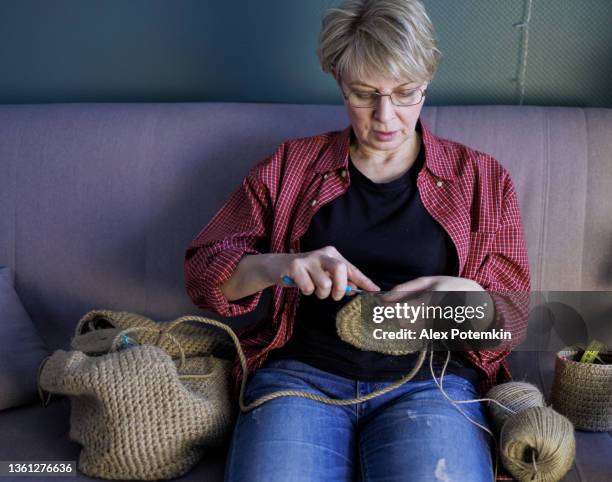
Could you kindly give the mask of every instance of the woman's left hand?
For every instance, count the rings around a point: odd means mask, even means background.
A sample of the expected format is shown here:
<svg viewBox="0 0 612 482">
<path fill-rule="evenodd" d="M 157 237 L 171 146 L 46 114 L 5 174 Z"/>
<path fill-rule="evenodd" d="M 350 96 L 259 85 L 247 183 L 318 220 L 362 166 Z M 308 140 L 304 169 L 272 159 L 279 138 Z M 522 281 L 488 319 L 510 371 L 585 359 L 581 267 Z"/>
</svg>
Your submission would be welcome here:
<svg viewBox="0 0 612 482">
<path fill-rule="evenodd" d="M 410 299 L 412 303 L 417 305 L 421 302 L 429 304 L 433 295 L 431 292 L 450 292 L 454 291 L 469 292 L 479 292 L 479 295 L 474 294 L 473 296 L 467 295 L 465 301 L 466 305 L 476 305 L 484 303 L 491 308 L 486 311 L 486 316 L 477 322 L 475 320 L 471 325 L 477 330 L 484 330 L 491 326 L 494 319 L 495 310 L 493 300 L 483 287 L 476 282 L 466 278 L 447 276 L 427 276 L 417 278 L 413 280 L 397 285 L 381 296 L 383 303 L 388 304 L 396 303 L 406 298 Z"/>
<path fill-rule="evenodd" d="M 485 291 L 483 287 L 476 282 L 472 280 L 465 278 L 449 276 L 427 276 L 417 278 L 407 282 L 397 285 L 382 296 L 382 301 L 392 303 L 400 300 L 405 297 L 410 296 L 423 291 Z"/>
</svg>

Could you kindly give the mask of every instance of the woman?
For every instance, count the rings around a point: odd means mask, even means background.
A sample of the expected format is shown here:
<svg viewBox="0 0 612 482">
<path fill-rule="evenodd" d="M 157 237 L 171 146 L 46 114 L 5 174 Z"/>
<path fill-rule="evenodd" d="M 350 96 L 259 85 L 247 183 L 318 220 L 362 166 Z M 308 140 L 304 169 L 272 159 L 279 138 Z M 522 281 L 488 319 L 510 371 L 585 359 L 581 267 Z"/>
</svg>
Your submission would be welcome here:
<svg viewBox="0 0 612 482">
<path fill-rule="evenodd" d="M 335 313 L 351 298 L 344 295 L 347 285 L 369 291 L 417 291 L 427 289 L 446 291 L 529 291 L 529 273 L 516 193 L 507 172 L 491 157 L 457 143 L 435 137 L 419 118 L 428 86 L 434 76 L 439 59 L 433 28 L 421 2 L 410 0 L 350 0 L 329 11 L 323 20 L 318 53 L 323 70 L 335 76 L 351 123 L 345 130 L 286 142 L 250 171 L 240 188 L 187 248 L 185 266 L 187 291 L 196 305 L 229 317 L 249 312 L 256 307 L 263 289 L 272 287 L 273 319 L 246 328 L 239 335 L 250 373 L 245 394 L 246 404 L 268 393 L 291 388 L 336 398 L 352 398 L 383 387 L 405 375 L 414 366 L 416 355 L 392 356 L 359 350 L 339 339 L 334 328 Z M 298 397 L 280 397 L 238 417 L 226 469 L 226 481 L 436 480 L 491 481 L 493 474 L 489 436 L 459 413 L 441 394 L 426 366 L 406 385 L 385 395 L 354 406 L 333 406 Z M 475 398 L 496 383 L 510 380 L 504 352 L 453 353 L 444 381 L 445 390 L 452 399 Z M 463 410 L 479 424 L 488 425 L 482 404 L 467 404 Z M 237 362 L 233 367 L 237 387 L 241 374 Z M 281 280 L 287 275 L 295 281 L 291 287 Z M 437 370 L 445 359 L 435 357 Z"/>
</svg>

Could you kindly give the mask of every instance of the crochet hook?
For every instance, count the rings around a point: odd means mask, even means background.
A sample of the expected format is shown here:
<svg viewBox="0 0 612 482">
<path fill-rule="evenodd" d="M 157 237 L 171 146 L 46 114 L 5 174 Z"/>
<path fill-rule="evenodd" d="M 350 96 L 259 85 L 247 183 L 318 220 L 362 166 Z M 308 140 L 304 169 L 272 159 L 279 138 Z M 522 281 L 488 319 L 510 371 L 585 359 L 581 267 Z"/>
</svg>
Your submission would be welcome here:
<svg viewBox="0 0 612 482">
<path fill-rule="evenodd" d="M 347 285 L 345 290 L 345 294 L 354 293 L 362 293 L 363 291 L 362 289 L 356 288 L 351 287 L 353 286 Z M 281 278 L 283 282 L 289 285 L 295 285 L 295 281 L 290 277 L 289 276 L 285 276 Z"/>
</svg>

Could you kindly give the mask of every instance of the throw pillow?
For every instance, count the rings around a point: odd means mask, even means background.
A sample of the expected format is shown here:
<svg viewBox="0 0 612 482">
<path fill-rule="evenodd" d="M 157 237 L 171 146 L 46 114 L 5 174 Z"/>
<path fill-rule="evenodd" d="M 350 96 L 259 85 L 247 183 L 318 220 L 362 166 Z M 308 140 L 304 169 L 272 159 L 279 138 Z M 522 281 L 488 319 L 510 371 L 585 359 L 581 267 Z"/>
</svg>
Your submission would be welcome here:
<svg viewBox="0 0 612 482">
<path fill-rule="evenodd" d="M 7 267 L 0 267 L 0 410 L 22 405 L 37 399 L 38 395 L 36 382 L 38 367 L 43 358 L 49 355 L 49 351 L 36 329 L 30 317 L 23 306 L 13 286 L 11 269 Z"/>
</svg>

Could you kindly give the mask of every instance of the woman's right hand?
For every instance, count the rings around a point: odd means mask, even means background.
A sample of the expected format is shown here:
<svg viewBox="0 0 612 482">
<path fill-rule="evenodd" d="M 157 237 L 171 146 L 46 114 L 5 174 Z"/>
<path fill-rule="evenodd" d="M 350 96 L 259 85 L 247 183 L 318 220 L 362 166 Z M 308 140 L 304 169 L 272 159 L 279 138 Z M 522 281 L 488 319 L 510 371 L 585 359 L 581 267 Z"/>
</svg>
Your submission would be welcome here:
<svg viewBox="0 0 612 482">
<path fill-rule="evenodd" d="M 285 275 L 292 278 L 297 286 L 303 294 L 308 295 L 315 294 L 319 299 L 324 299 L 330 296 L 337 301 L 345 296 L 347 284 L 351 284 L 353 288 L 358 288 L 367 291 L 380 291 L 379 287 L 352 264 L 345 259 L 332 245 L 309 252 L 294 254 L 282 254 L 272 255 L 267 266 L 268 274 L 275 284 L 285 287 L 289 286 L 281 280 Z"/>
</svg>

